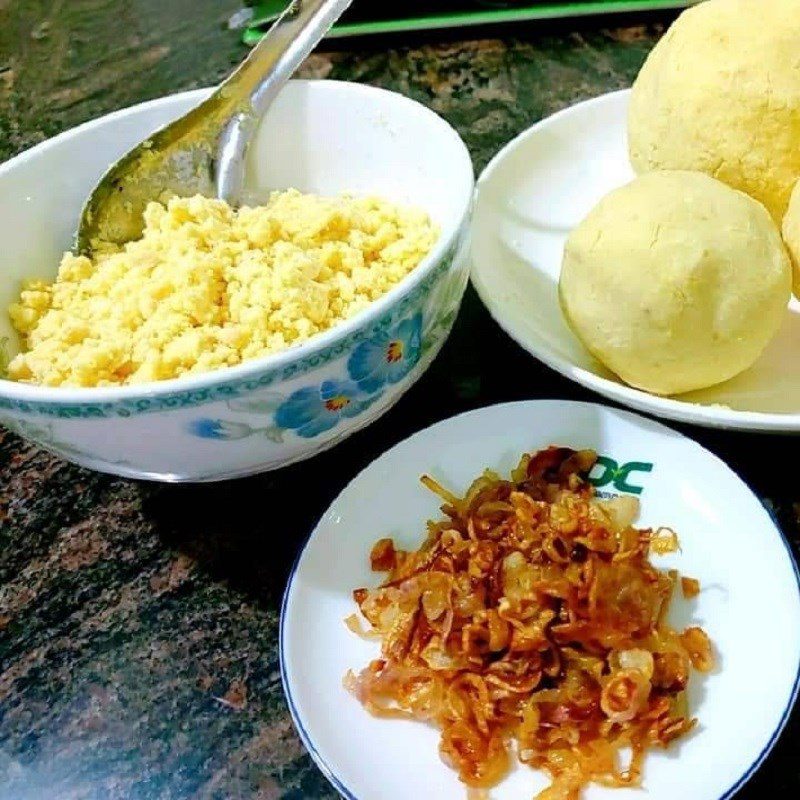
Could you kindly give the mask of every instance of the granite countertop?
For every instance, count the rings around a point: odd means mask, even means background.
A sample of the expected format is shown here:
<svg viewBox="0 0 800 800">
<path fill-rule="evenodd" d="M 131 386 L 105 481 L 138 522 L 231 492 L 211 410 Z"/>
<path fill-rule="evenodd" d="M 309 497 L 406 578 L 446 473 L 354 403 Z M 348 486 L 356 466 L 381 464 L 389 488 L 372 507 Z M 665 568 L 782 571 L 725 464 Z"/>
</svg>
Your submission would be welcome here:
<svg viewBox="0 0 800 800">
<path fill-rule="evenodd" d="M 381 451 L 421 427 L 463 410 L 500 401 L 536 397 L 592 398 L 523 353 L 495 326 L 470 289 L 451 340 L 425 377 L 378 423 L 308 463 L 250 479 L 199 487 L 146 484 L 95 474 L 67 464 L 0 430 L 0 800 L 242 798 L 264 800 L 337 797 L 304 751 L 292 727 L 281 690 L 276 647 L 279 605 L 288 569 L 311 525 L 348 480 Z M 0 0 L 0 160 L 80 122 L 143 99 L 218 82 L 246 52 L 227 23 L 240 0 Z M 429 105 L 459 128 L 479 170 L 501 144 L 541 117 L 581 99 L 629 85 L 667 17 L 628 18 L 531 25 L 464 40 L 429 34 L 423 39 L 339 42 L 337 51 L 312 55 L 302 74 L 360 81 L 395 89 Z M 686 430 L 730 463 L 775 512 L 797 553 L 800 489 L 790 469 L 796 439 Z M 776 749 L 741 798 L 799 795 L 800 767 L 794 754 L 800 719 L 796 712 Z M 283 499 L 299 489 L 307 499 L 294 506 Z"/>
</svg>

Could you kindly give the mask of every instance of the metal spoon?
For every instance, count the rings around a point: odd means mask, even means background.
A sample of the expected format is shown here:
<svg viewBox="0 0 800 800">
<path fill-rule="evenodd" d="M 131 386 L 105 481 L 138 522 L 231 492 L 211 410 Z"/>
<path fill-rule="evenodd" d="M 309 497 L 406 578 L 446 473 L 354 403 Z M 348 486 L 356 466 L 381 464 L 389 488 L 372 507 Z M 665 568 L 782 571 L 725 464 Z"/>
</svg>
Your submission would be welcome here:
<svg viewBox="0 0 800 800">
<path fill-rule="evenodd" d="M 83 209 L 75 241 L 75 251 L 89 255 L 99 242 L 122 244 L 140 236 L 143 229 L 143 212 L 148 202 L 175 195 L 188 196 L 199 194 L 219 197 L 236 206 L 242 191 L 246 155 L 259 121 L 284 84 L 353 0 L 293 0 L 241 65 L 208 98 L 182 117 L 156 132 L 130 151 L 109 169 L 93 191 Z"/>
</svg>

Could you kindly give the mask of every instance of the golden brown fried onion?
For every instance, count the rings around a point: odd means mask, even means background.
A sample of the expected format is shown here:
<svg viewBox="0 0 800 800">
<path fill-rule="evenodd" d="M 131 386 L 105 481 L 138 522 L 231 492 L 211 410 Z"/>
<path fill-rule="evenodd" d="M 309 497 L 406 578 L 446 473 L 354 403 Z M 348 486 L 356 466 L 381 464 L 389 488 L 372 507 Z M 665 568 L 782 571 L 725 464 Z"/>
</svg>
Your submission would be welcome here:
<svg viewBox="0 0 800 800">
<path fill-rule="evenodd" d="M 443 520 L 428 523 L 428 538 L 417 552 L 398 551 L 390 539 L 379 540 L 371 552 L 372 569 L 389 574 L 379 589 L 354 591 L 358 607 L 382 643 L 382 654 L 358 675 L 348 674 L 345 684 L 372 714 L 427 720 L 442 729 L 440 752 L 474 794 L 499 782 L 509 769 L 513 751 L 522 762 L 547 771 L 554 781 L 538 800 L 574 800 L 590 780 L 606 786 L 639 786 L 644 756 L 649 747 L 662 747 L 691 730 L 697 721 L 688 717 L 684 696 L 692 667 L 705 672 L 713 668 L 712 644 L 700 627 L 674 632 L 664 620 L 676 584 L 688 598 L 700 591 L 698 582 L 655 569 L 648 556 L 677 550 L 677 537 L 671 529 L 637 529 L 638 501 L 628 495 L 600 501 L 586 477 L 596 460 L 596 453 L 554 447 L 524 456 L 509 480 L 487 471 L 472 484 L 463 498 L 453 495 L 427 475 L 421 482 L 443 499 Z M 619 765 L 623 747 L 631 753 L 626 766 Z M 358 633 L 356 617 L 347 624 Z"/>
</svg>

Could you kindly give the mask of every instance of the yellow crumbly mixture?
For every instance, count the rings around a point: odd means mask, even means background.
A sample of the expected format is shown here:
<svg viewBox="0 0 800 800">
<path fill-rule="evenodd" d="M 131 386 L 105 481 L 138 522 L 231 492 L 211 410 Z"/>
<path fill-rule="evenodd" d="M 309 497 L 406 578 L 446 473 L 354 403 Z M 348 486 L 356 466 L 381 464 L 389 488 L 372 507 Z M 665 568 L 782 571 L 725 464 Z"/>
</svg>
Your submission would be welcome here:
<svg viewBox="0 0 800 800">
<path fill-rule="evenodd" d="M 146 212 L 143 237 L 117 251 L 88 258 L 65 253 L 55 282 L 28 281 L 9 312 L 13 325 L 23 338 L 25 349 L 7 366 L 10 379 L 51 386 L 102 386 L 148 382 L 212 370 L 283 350 L 331 327 L 362 310 L 407 276 L 430 251 L 439 233 L 425 213 L 375 198 L 320 197 L 292 190 L 273 193 L 265 206 L 235 210 L 223 201 L 201 197 L 174 198 L 165 205 L 150 202 Z"/>
</svg>

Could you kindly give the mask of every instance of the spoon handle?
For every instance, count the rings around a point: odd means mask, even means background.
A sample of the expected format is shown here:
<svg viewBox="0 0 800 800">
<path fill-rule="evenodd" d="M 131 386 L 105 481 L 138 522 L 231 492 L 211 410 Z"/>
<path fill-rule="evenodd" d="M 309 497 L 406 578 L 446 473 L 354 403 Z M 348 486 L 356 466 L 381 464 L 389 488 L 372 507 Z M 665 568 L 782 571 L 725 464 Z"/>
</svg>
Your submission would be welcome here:
<svg viewBox="0 0 800 800">
<path fill-rule="evenodd" d="M 246 155 L 260 119 L 286 82 L 341 15 L 350 5 L 353 0 L 292 0 L 240 67 L 216 91 L 232 107 L 233 113 L 219 140 L 215 173 L 217 196 L 234 205 L 240 200 L 243 185 Z"/>
</svg>

